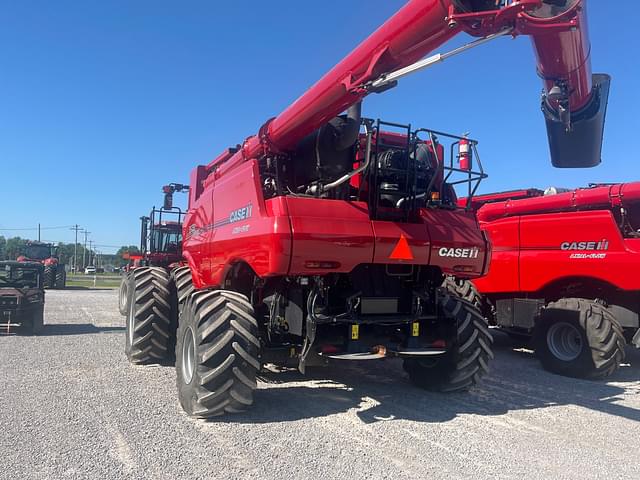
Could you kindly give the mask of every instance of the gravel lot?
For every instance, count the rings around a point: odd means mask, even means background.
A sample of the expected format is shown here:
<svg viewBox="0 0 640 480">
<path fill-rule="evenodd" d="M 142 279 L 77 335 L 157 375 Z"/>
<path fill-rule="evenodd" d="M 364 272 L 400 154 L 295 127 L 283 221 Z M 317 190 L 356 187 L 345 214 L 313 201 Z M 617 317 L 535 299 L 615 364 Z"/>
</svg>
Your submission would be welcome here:
<svg viewBox="0 0 640 480">
<path fill-rule="evenodd" d="M 626 365 L 608 382 L 589 382 L 558 377 L 544 371 L 529 352 L 512 350 L 507 339 L 499 335 L 492 372 L 483 385 L 466 394 L 445 395 L 426 393 L 410 386 L 398 362 L 350 363 L 313 371 L 307 378 L 293 372 L 264 374 L 251 412 L 210 422 L 186 418 L 177 402 L 174 370 L 170 367 L 132 367 L 124 359 L 124 319 L 118 315 L 116 291 L 48 291 L 44 335 L 37 337 L 0 336 L 0 449 L 3 458 L 0 479 L 95 479 L 320 478 L 324 479 L 381 478 L 536 478 L 543 479 L 640 478 L 640 466 L 636 456 L 640 446 L 640 352 L 629 349 Z"/>
</svg>

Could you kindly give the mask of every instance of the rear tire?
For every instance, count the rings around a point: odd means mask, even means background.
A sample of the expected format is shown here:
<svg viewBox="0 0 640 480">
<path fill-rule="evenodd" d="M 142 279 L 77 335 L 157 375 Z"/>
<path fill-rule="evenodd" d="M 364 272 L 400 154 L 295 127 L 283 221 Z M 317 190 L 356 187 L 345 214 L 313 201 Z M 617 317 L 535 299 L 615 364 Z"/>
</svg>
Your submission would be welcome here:
<svg viewBox="0 0 640 480">
<path fill-rule="evenodd" d="M 122 278 L 119 289 L 118 297 L 119 301 L 119 311 L 122 316 L 127 316 L 130 308 L 130 298 L 129 291 L 130 275 L 125 273 Z"/>
<path fill-rule="evenodd" d="M 169 357 L 168 346 L 171 308 L 170 303 L 170 281 L 168 273 L 163 268 L 153 267 L 142 267 L 134 270 L 130 275 L 131 280 L 128 286 L 129 294 L 129 310 L 127 315 L 125 352 L 130 362 L 134 364 L 141 364 L 158 363 Z"/>
<path fill-rule="evenodd" d="M 454 294 L 472 304 L 479 310 L 482 311 L 483 302 L 482 297 L 476 287 L 470 280 L 457 279 L 454 277 L 446 276 L 442 286 Z"/>
<path fill-rule="evenodd" d="M 55 288 L 58 289 L 64 289 L 66 286 L 66 273 L 65 266 L 60 264 L 58 264 L 56 269 L 55 280 Z"/>
<path fill-rule="evenodd" d="M 258 325 L 253 308 L 245 296 L 231 291 L 196 291 L 187 298 L 182 310 L 177 335 L 176 357 L 177 387 L 180 404 L 189 416 L 204 418 L 243 411 L 253 403 L 253 392 L 256 388 L 256 375 L 260 368 L 259 352 Z"/>
<path fill-rule="evenodd" d="M 541 312 L 537 319 L 534 335 L 534 344 L 537 355 L 545 369 L 564 376 L 595 379 L 609 376 L 618 369 L 625 356 L 625 342 L 623 330 L 613 315 L 606 306 L 591 300 L 576 298 L 566 298 L 548 304 Z"/>
<path fill-rule="evenodd" d="M 178 305 L 184 305 L 186 300 L 194 290 L 190 268 L 187 266 L 183 266 L 177 268 L 172 271 L 172 275 L 176 288 Z"/>
<path fill-rule="evenodd" d="M 53 288 L 55 284 L 55 270 L 53 266 L 49 265 L 48 265 L 44 267 L 43 278 L 43 287 L 46 289 Z"/>
<path fill-rule="evenodd" d="M 31 325 L 31 332 L 34 336 L 43 332 L 44 326 L 44 304 L 37 309 L 32 318 Z"/>
<path fill-rule="evenodd" d="M 484 374 L 488 372 L 490 360 L 494 357 L 491 347 L 493 340 L 486 321 L 478 309 L 471 303 L 453 294 L 447 289 L 441 288 L 439 298 L 439 311 L 441 316 L 445 317 L 445 321 L 455 326 L 453 338 L 447 342 L 453 342 L 446 354 L 436 358 L 420 360 L 416 359 L 405 359 L 404 367 L 413 383 L 419 387 L 430 390 L 446 392 L 464 391 L 476 384 Z"/>
</svg>

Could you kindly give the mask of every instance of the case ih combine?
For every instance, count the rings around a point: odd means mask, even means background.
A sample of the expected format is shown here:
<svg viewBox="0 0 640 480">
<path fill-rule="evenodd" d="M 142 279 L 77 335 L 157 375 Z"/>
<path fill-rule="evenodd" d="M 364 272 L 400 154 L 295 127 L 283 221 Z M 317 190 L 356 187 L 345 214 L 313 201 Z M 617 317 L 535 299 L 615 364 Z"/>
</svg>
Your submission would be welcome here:
<svg viewBox="0 0 640 480">
<path fill-rule="evenodd" d="M 361 102 L 367 95 L 391 89 L 405 75 L 503 35 L 531 35 L 544 85 L 543 110 L 547 123 L 553 164 L 564 167 L 596 165 L 599 161 L 609 78 L 591 74 L 584 1 L 536 0 L 508 1 L 412 0 L 301 97 L 242 144 L 225 151 L 207 165 L 196 166 L 191 175 L 188 211 L 185 218 L 183 255 L 188 265 L 170 271 L 158 269 L 151 275 L 135 275 L 127 324 L 127 356 L 135 363 L 157 362 L 169 356 L 171 342 L 178 337 L 175 351 L 179 402 L 188 414 L 202 418 L 242 410 L 252 403 L 257 373 L 263 363 L 294 364 L 304 373 L 305 367 L 332 359 L 357 360 L 399 357 L 414 384 L 438 390 L 463 390 L 477 382 L 489 367 L 492 340 L 485 321 L 476 307 L 442 285 L 447 274 L 463 281 L 483 275 L 488 267 L 488 244 L 471 210 L 456 208 L 455 186 L 467 181 L 470 197 L 483 175 L 480 166 L 473 172 L 471 161 L 477 160 L 476 141 L 428 130 L 367 119 L 361 115 Z M 420 60 L 432 50 L 463 31 L 481 39 L 452 52 Z M 180 311 L 177 332 L 172 331 L 173 311 Z"/>
<path fill-rule="evenodd" d="M 34 241 L 29 241 L 26 246 L 25 253 L 17 258 L 17 262 L 36 262 L 40 263 L 44 266 L 43 279 L 43 284 L 44 288 L 54 288 L 61 289 L 66 286 L 66 274 L 65 265 L 60 262 L 57 249 L 53 244 Z"/>
<path fill-rule="evenodd" d="M 624 357 L 624 348 L 627 341 L 640 348 L 640 277 L 636 274 L 640 263 L 640 182 L 626 184 L 604 185 L 549 195 L 537 189 L 532 189 L 479 196 L 473 199 L 482 228 L 489 234 L 494 249 L 489 275 L 474 281 L 487 303 L 487 313 L 494 323 L 512 335 L 520 337 L 533 336 L 533 345 L 545 368 L 560 374 L 595 378 L 607 376 L 615 371 Z M 474 292 L 466 290 L 469 300 Z"/>
<path fill-rule="evenodd" d="M 163 208 L 157 209 L 153 207 L 149 215 L 141 217 L 140 255 L 127 254 L 128 263 L 121 282 L 119 292 L 119 310 L 122 315 L 127 315 L 129 311 L 129 287 L 134 277 L 139 279 L 134 286 L 147 285 L 148 279 L 154 276 L 159 269 L 169 272 L 172 268 L 181 264 L 182 260 L 182 221 L 185 213 L 179 208 L 173 206 L 173 193 L 178 192 L 188 192 L 190 186 L 176 183 L 163 186 L 164 200 Z"/>
</svg>

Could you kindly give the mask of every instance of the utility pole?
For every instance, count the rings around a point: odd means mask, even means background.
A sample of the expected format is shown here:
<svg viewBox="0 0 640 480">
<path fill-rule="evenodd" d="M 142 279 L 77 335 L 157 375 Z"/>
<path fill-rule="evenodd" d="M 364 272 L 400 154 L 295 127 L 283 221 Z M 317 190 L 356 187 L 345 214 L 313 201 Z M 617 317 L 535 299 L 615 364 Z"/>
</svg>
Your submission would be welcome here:
<svg viewBox="0 0 640 480">
<path fill-rule="evenodd" d="M 77 257 L 78 236 L 78 230 L 79 232 L 80 228 L 76 223 L 76 225 L 70 229 L 75 231 L 75 235 L 74 254 L 74 267 L 73 271 L 77 273 L 77 262 L 78 264 Z"/>
<path fill-rule="evenodd" d="M 89 242 L 89 249 L 88 256 L 89 264 L 92 265 L 94 265 L 91 263 L 92 251 L 92 243 L 93 243 L 90 239 Z"/>
<path fill-rule="evenodd" d="M 41 225 L 42 224 L 38 223 L 38 242 L 42 241 L 41 240 Z"/>
<path fill-rule="evenodd" d="M 87 235 L 91 233 L 92 232 L 88 232 L 85 228 L 84 233 L 84 242 L 83 259 L 82 266 L 83 270 L 87 265 L 86 260 L 86 255 L 87 239 Z"/>
</svg>

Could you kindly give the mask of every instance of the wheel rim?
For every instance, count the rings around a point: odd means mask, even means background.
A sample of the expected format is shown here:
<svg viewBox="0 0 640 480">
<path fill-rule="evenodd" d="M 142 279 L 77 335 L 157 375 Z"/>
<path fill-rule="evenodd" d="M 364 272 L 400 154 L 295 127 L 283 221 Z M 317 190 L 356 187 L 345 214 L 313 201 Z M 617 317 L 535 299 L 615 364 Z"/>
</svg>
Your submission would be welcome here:
<svg viewBox="0 0 640 480">
<path fill-rule="evenodd" d="M 195 340 L 193 332 L 191 328 L 187 328 L 184 334 L 183 341 L 183 345 L 181 359 L 181 368 L 183 380 L 185 384 L 191 383 L 195 368 Z"/>
<path fill-rule="evenodd" d="M 135 306 L 135 302 L 132 297 L 127 319 L 127 333 L 130 346 L 133 345 L 134 338 L 135 318 L 134 312 Z"/>
<path fill-rule="evenodd" d="M 127 296 L 126 287 L 124 283 L 120 289 L 119 296 L 120 307 L 123 308 L 126 304 L 126 298 Z"/>
<path fill-rule="evenodd" d="M 552 354 L 559 359 L 563 361 L 569 362 L 578 358 L 583 348 L 583 340 L 580 331 L 572 324 L 564 322 L 557 322 L 550 327 L 547 333 L 547 344 Z"/>
</svg>

